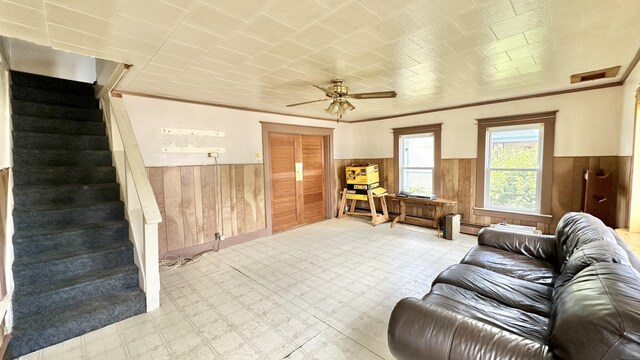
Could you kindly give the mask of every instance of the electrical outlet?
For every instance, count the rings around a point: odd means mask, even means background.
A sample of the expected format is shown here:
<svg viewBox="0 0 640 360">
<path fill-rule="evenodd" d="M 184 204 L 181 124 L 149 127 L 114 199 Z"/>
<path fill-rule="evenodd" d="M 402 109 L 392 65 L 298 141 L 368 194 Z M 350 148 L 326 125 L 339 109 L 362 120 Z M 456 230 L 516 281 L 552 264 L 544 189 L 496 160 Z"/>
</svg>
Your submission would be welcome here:
<svg viewBox="0 0 640 360">
<path fill-rule="evenodd" d="M 257 152 L 256 155 L 256 160 L 261 163 L 263 160 L 263 156 L 262 152 Z"/>
<path fill-rule="evenodd" d="M 214 235 L 215 240 L 220 241 L 222 241 L 226 239 L 226 237 L 220 233 L 218 232 L 217 231 Z"/>
<path fill-rule="evenodd" d="M 218 157 L 218 153 L 212 152 L 213 153 L 208 153 L 208 157 L 211 158 L 216 158 Z"/>
</svg>

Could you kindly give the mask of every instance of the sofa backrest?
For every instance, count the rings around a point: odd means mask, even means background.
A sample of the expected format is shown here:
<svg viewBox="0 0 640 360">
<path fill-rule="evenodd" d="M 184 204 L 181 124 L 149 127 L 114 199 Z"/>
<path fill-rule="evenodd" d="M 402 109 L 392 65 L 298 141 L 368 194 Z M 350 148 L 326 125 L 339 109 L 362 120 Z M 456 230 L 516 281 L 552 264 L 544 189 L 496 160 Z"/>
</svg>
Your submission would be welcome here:
<svg viewBox="0 0 640 360">
<path fill-rule="evenodd" d="M 556 357 L 570 359 L 636 359 L 640 353 L 640 275 L 634 268 L 627 264 L 600 262 L 591 265 L 580 272 L 562 287 L 556 289 L 551 317 L 552 328 L 549 343 Z"/>
<path fill-rule="evenodd" d="M 615 243 L 607 241 L 595 241 L 586 244 L 575 250 L 563 265 L 562 270 L 555 283 L 555 290 L 558 291 L 569 282 L 578 274 L 590 266 L 597 263 L 614 263 L 626 265 L 631 265 L 627 253 Z"/>
<path fill-rule="evenodd" d="M 567 262 L 576 250 L 589 243 L 603 241 L 617 245 L 616 237 L 602 221 L 590 214 L 577 212 L 569 212 L 561 218 L 556 229 L 556 235 L 557 255 L 561 271 Z"/>
</svg>

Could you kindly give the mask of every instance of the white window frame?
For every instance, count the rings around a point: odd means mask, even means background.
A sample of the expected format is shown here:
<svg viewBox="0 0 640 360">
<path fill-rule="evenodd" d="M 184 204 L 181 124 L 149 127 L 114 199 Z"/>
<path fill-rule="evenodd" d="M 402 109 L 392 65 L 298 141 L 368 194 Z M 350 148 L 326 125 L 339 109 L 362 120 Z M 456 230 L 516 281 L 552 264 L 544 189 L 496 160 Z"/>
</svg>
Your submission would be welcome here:
<svg viewBox="0 0 640 360">
<path fill-rule="evenodd" d="M 534 123 L 532 124 L 500 126 L 487 128 L 486 133 L 485 168 L 484 200 L 485 208 L 494 210 L 505 211 L 513 211 L 527 213 L 541 213 L 541 197 L 544 147 L 544 123 Z M 491 168 L 491 151 L 493 143 L 491 133 L 511 131 L 516 131 L 518 130 L 538 130 L 539 137 L 538 140 L 538 164 L 537 168 L 508 169 L 509 168 Z M 535 209 L 517 208 L 494 205 L 491 204 L 490 197 L 490 188 L 491 171 L 537 171 L 536 182 L 536 202 Z"/>
<path fill-rule="evenodd" d="M 399 191 L 403 191 L 403 185 L 404 183 L 403 178 L 405 169 L 414 170 L 432 170 L 432 189 L 431 193 L 435 195 L 436 189 L 435 179 L 436 175 L 436 140 L 434 132 L 424 132 L 426 133 L 410 134 L 404 135 L 400 135 L 398 139 L 398 151 L 399 181 L 398 185 Z M 433 140 L 434 149 L 433 150 L 433 167 L 405 167 L 404 164 L 405 151 L 404 140 L 411 138 L 422 138 L 425 137 L 431 137 Z"/>
</svg>

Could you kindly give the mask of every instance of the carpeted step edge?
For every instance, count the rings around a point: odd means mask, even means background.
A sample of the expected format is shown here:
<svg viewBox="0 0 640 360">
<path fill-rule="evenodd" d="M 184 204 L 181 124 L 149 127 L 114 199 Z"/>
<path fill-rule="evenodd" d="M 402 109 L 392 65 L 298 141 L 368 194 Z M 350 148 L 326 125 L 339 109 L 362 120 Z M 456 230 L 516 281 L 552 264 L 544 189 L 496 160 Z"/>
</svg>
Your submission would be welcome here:
<svg viewBox="0 0 640 360">
<path fill-rule="evenodd" d="M 68 281 L 61 284 L 33 288 L 23 287 L 14 292 L 12 300 L 13 320 L 18 322 L 25 318 L 44 312 L 55 311 L 62 306 L 79 306 L 98 297 L 106 296 L 115 291 L 133 288 L 139 286 L 138 269 L 134 264 L 125 267 L 107 270 Z"/>
<path fill-rule="evenodd" d="M 39 349 L 47 347 L 101 328 L 142 313 L 146 312 L 146 302 L 144 293 L 138 288 L 119 292 L 109 297 L 100 298 L 96 301 L 79 307 L 78 306 L 59 312 L 50 313 L 46 316 L 38 315 L 34 316 L 14 325 L 11 343 L 11 352 L 14 357 L 22 356 Z"/>
<path fill-rule="evenodd" d="M 38 88 L 12 84 L 11 87 L 11 94 L 12 98 L 25 101 L 35 102 L 56 105 L 95 109 L 99 108 L 99 101 L 93 95 L 82 95 Z"/>
</svg>

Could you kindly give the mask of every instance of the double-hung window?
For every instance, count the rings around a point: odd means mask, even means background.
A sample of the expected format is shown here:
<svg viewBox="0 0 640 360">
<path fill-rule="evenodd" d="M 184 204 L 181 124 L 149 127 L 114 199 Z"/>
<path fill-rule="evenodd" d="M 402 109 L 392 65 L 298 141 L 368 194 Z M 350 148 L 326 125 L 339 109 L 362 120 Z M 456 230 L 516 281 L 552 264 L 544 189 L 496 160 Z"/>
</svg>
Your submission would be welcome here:
<svg viewBox="0 0 640 360">
<path fill-rule="evenodd" d="M 435 142 L 433 133 L 425 133 L 400 136 L 399 141 L 400 150 L 399 148 L 400 164 L 399 175 L 400 191 L 415 193 L 430 194 L 434 193 Z"/>
<path fill-rule="evenodd" d="M 420 126 L 394 129 L 394 154 L 395 168 L 394 173 L 395 185 L 393 190 L 432 195 L 440 195 L 440 166 L 441 162 L 440 155 L 440 146 L 441 124 L 434 124 Z"/>
<path fill-rule="evenodd" d="M 490 209 L 524 212 L 540 213 L 540 201 L 542 174 L 543 132 L 544 126 L 541 122 L 536 124 L 517 125 L 489 128 L 486 133 L 486 138 L 487 149 L 485 153 L 485 208 Z"/>
<path fill-rule="evenodd" d="M 523 220 L 538 223 L 549 223 L 551 219 L 551 183 L 553 168 L 553 149 L 556 112 L 541 113 L 483 119 L 478 119 L 478 156 L 476 166 L 476 205 L 474 209 L 474 215 Z"/>
</svg>

